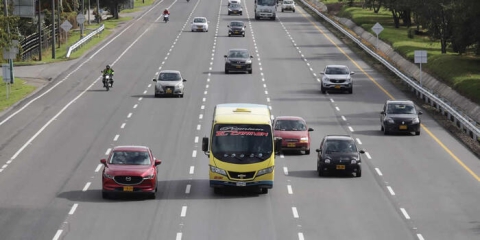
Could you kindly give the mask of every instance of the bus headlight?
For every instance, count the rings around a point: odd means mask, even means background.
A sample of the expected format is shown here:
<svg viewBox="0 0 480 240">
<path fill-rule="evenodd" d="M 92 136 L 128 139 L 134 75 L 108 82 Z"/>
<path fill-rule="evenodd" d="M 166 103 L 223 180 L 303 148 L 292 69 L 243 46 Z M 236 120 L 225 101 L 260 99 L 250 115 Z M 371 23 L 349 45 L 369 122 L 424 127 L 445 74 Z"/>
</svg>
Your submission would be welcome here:
<svg viewBox="0 0 480 240">
<path fill-rule="evenodd" d="M 257 173 L 257 177 L 260 176 L 270 173 L 272 173 L 274 169 L 273 165 L 272 167 L 266 168 L 258 171 Z"/>
<path fill-rule="evenodd" d="M 211 172 L 212 172 L 226 176 L 227 176 L 226 171 L 222 169 L 218 168 L 214 166 L 210 166 L 210 168 Z"/>
</svg>

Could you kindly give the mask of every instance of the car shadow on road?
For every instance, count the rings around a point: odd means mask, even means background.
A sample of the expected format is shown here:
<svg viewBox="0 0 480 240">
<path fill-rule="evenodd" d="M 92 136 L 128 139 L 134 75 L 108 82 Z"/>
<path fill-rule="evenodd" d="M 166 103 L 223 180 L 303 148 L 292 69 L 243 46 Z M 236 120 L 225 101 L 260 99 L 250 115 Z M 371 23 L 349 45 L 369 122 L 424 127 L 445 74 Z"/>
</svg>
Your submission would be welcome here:
<svg viewBox="0 0 480 240">
<path fill-rule="evenodd" d="M 318 176 L 318 172 L 315 170 L 298 170 L 296 171 L 288 171 L 288 176 L 302 178 L 332 178 L 345 179 L 356 178 L 352 175 L 354 174 L 346 173 L 330 173 L 324 176 Z"/>
<path fill-rule="evenodd" d="M 132 98 L 141 98 L 139 97 L 146 98 L 157 98 L 153 95 L 155 94 L 141 94 L 139 95 L 131 95 Z"/>
</svg>

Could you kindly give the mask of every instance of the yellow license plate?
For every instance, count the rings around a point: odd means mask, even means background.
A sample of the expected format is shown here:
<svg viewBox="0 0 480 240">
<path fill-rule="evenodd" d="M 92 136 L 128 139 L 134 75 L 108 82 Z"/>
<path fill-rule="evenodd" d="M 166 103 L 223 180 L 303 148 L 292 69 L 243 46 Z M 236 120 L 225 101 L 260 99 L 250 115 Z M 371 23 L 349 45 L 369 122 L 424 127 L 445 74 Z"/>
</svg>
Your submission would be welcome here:
<svg viewBox="0 0 480 240">
<path fill-rule="evenodd" d="M 297 145 L 294 143 L 287 143 L 287 147 L 294 147 Z"/>
<path fill-rule="evenodd" d="M 133 186 L 124 186 L 123 189 L 123 191 L 130 192 L 134 191 L 133 190 Z"/>
<path fill-rule="evenodd" d="M 340 85 L 336 85 L 335 87 L 336 89 L 340 89 L 341 86 Z"/>
<path fill-rule="evenodd" d="M 404 130 L 406 130 L 407 129 L 407 125 L 401 125 L 400 124 L 399 129 Z"/>
<path fill-rule="evenodd" d="M 337 165 L 336 168 L 338 170 L 345 170 L 345 165 Z"/>
<path fill-rule="evenodd" d="M 236 68 L 241 68 L 241 66 L 236 66 Z"/>
<path fill-rule="evenodd" d="M 170 88 L 166 90 L 166 93 L 172 93 L 172 90 Z"/>
</svg>

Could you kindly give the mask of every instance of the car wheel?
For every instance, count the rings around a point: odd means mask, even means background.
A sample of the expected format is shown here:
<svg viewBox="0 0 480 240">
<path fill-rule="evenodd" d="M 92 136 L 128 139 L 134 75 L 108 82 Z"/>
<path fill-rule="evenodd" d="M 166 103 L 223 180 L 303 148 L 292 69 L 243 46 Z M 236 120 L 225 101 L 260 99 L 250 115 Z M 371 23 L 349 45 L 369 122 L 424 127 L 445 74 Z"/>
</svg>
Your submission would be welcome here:
<svg viewBox="0 0 480 240">
<path fill-rule="evenodd" d="M 318 176 L 321 176 L 319 177 L 324 176 L 324 172 L 318 167 L 317 168 Z"/>
<path fill-rule="evenodd" d="M 305 154 L 308 155 L 310 154 L 310 149 L 306 150 L 305 149 Z"/>
<path fill-rule="evenodd" d="M 361 168 L 359 168 L 355 174 L 356 177 L 361 177 L 362 173 Z"/>
<path fill-rule="evenodd" d="M 245 34 L 242 34 L 243 37 L 245 37 Z"/>
<path fill-rule="evenodd" d="M 282 12 L 284 12 L 284 9 L 282 9 Z"/>
<path fill-rule="evenodd" d="M 255 15 L 255 20 L 258 20 L 260 18 L 256 16 Z"/>
<path fill-rule="evenodd" d="M 156 194 L 154 191 L 153 193 L 149 193 L 148 196 L 149 199 L 156 199 Z"/>
<path fill-rule="evenodd" d="M 383 133 L 384 129 L 383 125 L 381 125 L 381 126 L 381 130 Z"/>
<path fill-rule="evenodd" d="M 228 15 L 231 15 L 229 12 Z"/>
<path fill-rule="evenodd" d="M 252 74 L 252 70 L 249 70 L 248 73 L 251 74 Z"/>
<path fill-rule="evenodd" d="M 420 131 L 417 131 L 416 130 L 415 135 L 418 135 L 416 136 L 420 135 Z"/>
<path fill-rule="evenodd" d="M 154 97 L 157 98 L 158 96 L 158 94 L 154 94 Z"/>
<path fill-rule="evenodd" d="M 384 130 L 384 135 L 388 135 L 389 133 L 385 127 Z"/>
<path fill-rule="evenodd" d="M 108 193 L 106 192 L 102 192 L 102 198 L 105 199 L 109 199 L 110 197 Z"/>
<path fill-rule="evenodd" d="M 229 74 L 229 72 L 226 68 L 225 70 L 225 74 Z"/>
<path fill-rule="evenodd" d="M 353 88 L 349 88 L 351 89 L 348 89 L 348 93 L 351 94 L 353 93 Z"/>
<path fill-rule="evenodd" d="M 292 11 L 295 12 L 295 9 Z"/>
<path fill-rule="evenodd" d="M 321 90 L 322 94 L 325 94 L 326 92 L 325 88 L 322 86 L 321 85 Z"/>
</svg>

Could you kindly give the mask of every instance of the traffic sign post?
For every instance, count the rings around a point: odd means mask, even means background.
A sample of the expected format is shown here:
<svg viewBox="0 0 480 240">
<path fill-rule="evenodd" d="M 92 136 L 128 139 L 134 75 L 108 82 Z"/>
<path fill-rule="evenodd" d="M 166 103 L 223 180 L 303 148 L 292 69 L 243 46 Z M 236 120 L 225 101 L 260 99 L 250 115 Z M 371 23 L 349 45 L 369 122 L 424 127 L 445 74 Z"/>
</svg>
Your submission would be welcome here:
<svg viewBox="0 0 480 240">
<path fill-rule="evenodd" d="M 72 24 L 67 20 L 66 20 L 59 26 L 65 31 L 66 40 L 67 52 L 68 50 L 68 31 L 72 28 Z"/>
<path fill-rule="evenodd" d="M 84 28 L 85 17 L 84 14 L 81 13 L 77 15 L 76 19 L 79 24 L 81 24 L 81 28 L 80 39 L 83 38 L 83 34 Z"/>
<path fill-rule="evenodd" d="M 376 34 L 377 38 L 376 40 L 376 44 L 375 48 L 378 49 L 378 36 L 384 29 L 381 25 L 381 24 L 377 22 L 372 28 L 372 29 Z"/>
<path fill-rule="evenodd" d="M 6 96 L 7 100 L 9 97 L 10 83 L 11 81 L 10 76 L 11 78 L 10 65 L 8 64 L 2 64 L 3 80 L 6 84 Z"/>
<path fill-rule="evenodd" d="M 421 88 L 423 86 L 422 81 L 422 63 L 427 63 L 427 51 L 423 50 L 415 50 L 414 53 L 414 62 L 420 64 L 420 84 Z"/>
</svg>

